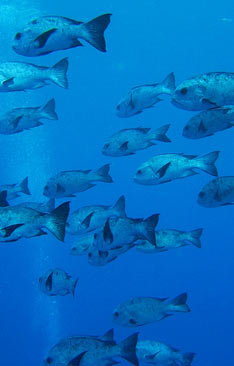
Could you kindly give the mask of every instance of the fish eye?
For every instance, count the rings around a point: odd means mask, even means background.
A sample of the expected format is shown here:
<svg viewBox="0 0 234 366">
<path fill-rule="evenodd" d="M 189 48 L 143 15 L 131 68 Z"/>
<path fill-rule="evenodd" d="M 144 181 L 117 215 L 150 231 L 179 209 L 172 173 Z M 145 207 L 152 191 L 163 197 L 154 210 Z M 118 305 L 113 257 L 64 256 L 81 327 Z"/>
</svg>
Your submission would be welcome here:
<svg viewBox="0 0 234 366">
<path fill-rule="evenodd" d="M 88 254 L 89 259 L 90 258 L 92 257 L 92 253 L 90 251 Z"/>
<path fill-rule="evenodd" d="M 205 194 L 204 192 L 200 192 L 199 197 L 202 198 L 206 195 Z"/>
<path fill-rule="evenodd" d="M 117 105 L 117 110 L 120 110 L 120 105 Z"/>
<path fill-rule="evenodd" d="M 129 323 L 134 325 L 138 323 L 133 319 L 131 319 L 130 318 Z"/>
<path fill-rule="evenodd" d="M 94 239 L 97 239 L 98 236 L 96 232 L 94 235 Z"/>
<path fill-rule="evenodd" d="M 104 148 L 107 148 L 105 149 L 109 148 L 110 144 L 108 143 L 104 145 Z"/>
<path fill-rule="evenodd" d="M 116 318 L 117 316 L 118 318 L 119 314 L 118 312 L 114 312 L 113 316 L 114 315 Z"/>
<path fill-rule="evenodd" d="M 41 283 L 42 282 L 42 278 L 40 277 L 39 279 L 39 283 Z"/>
<path fill-rule="evenodd" d="M 188 89 L 189 88 L 184 87 L 186 88 L 183 88 L 180 90 L 181 94 L 185 95 L 186 93 L 187 95 Z"/>
<path fill-rule="evenodd" d="M 33 24 L 37 24 L 38 23 L 37 19 L 35 19 L 30 23 Z"/>
<path fill-rule="evenodd" d="M 46 360 L 47 364 L 52 364 L 53 360 L 51 357 L 48 357 Z"/>
<path fill-rule="evenodd" d="M 19 40 L 21 38 L 22 34 L 21 33 L 17 33 L 15 36 L 15 39 Z"/>
<path fill-rule="evenodd" d="M 142 170 L 138 170 L 137 174 L 142 174 Z"/>
<path fill-rule="evenodd" d="M 73 246 L 72 251 L 76 251 L 76 247 L 74 247 Z"/>
</svg>

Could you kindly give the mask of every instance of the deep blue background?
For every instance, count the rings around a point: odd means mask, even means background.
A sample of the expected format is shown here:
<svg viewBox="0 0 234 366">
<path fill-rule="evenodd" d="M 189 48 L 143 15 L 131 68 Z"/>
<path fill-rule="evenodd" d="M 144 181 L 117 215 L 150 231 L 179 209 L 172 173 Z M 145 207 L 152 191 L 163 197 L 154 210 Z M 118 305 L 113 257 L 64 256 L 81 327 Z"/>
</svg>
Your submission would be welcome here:
<svg viewBox="0 0 234 366">
<path fill-rule="evenodd" d="M 50 66 L 65 56 L 69 56 L 69 90 L 63 90 L 53 85 L 36 91 L 1 95 L 0 111 L 3 113 L 13 107 L 40 105 L 55 96 L 59 121 L 45 121 L 45 126 L 13 136 L 0 136 L 0 161 L 1 183 L 16 183 L 28 175 L 34 200 L 43 200 L 42 191 L 45 182 L 51 175 L 60 170 L 97 168 L 110 161 L 114 184 L 101 184 L 72 200 L 72 209 L 89 204 L 113 204 L 121 194 L 125 194 L 127 202 L 127 214 L 132 217 L 145 217 L 155 213 L 161 213 L 158 227 L 190 230 L 203 227 L 202 250 L 190 246 L 166 253 L 146 256 L 132 250 L 106 267 L 98 268 L 89 266 L 85 257 L 73 257 L 69 255 L 69 245 L 73 242 L 69 236 L 63 245 L 51 236 L 26 240 L 11 244 L 1 244 L 0 252 L 0 366 L 39 366 L 51 346 L 64 336 L 79 334 L 101 334 L 113 326 L 111 319 L 112 310 L 120 302 L 131 296 L 173 297 L 186 290 L 189 295 L 188 302 L 192 311 L 188 314 L 179 314 L 154 324 L 140 328 L 140 339 L 154 339 L 164 341 L 184 351 L 194 351 L 197 355 L 193 365 L 234 366 L 233 349 L 234 308 L 233 279 L 234 249 L 233 206 L 207 210 L 197 205 L 196 200 L 201 187 L 212 178 L 204 173 L 197 176 L 163 185 L 150 187 L 137 185 L 132 180 L 135 170 L 141 163 L 155 154 L 166 152 L 182 152 L 192 154 L 204 154 L 214 150 L 222 151 L 217 164 L 220 175 L 233 175 L 234 169 L 233 144 L 234 128 L 203 140 L 187 140 L 182 137 L 182 128 L 193 113 L 177 109 L 171 105 L 168 99 L 140 115 L 129 119 L 120 119 L 115 116 L 115 105 L 131 86 L 160 81 L 171 71 L 175 72 L 177 83 L 195 74 L 211 71 L 234 71 L 234 1 L 186 1 L 158 0 L 80 1 L 9 1 L 0 1 L 0 20 L 1 60 L 22 60 Z M 16 55 L 11 49 L 11 42 L 16 32 L 29 20 L 38 15 L 61 15 L 85 21 L 105 12 L 113 13 L 111 24 L 106 33 L 108 51 L 105 55 L 89 46 L 56 53 L 43 57 L 28 59 Z M 124 127 L 157 127 L 171 122 L 169 135 L 173 142 L 169 144 L 159 144 L 134 156 L 119 158 L 108 158 L 101 155 L 101 147 L 110 135 Z M 57 266 L 80 278 L 75 301 L 69 296 L 62 298 L 49 298 L 39 292 L 36 281 L 42 272 L 53 266 Z M 131 334 L 131 329 L 115 327 L 117 340 Z"/>
</svg>

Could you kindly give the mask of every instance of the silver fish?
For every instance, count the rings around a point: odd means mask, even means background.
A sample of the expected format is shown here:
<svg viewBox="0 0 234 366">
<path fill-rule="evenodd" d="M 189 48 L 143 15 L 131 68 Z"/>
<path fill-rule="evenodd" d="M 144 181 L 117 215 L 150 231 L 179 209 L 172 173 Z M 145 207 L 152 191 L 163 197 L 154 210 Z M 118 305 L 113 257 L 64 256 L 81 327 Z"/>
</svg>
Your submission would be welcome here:
<svg viewBox="0 0 234 366">
<path fill-rule="evenodd" d="M 4 198 L 8 201 L 12 200 L 19 197 L 21 192 L 27 195 L 31 195 L 31 194 L 28 187 L 28 177 L 27 177 L 23 179 L 21 183 L 17 184 L 8 184 L 0 185 L 0 192 L 6 191 L 6 195 L 4 195 Z M 1 203 L 1 207 L 3 207 Z"/>
<path fill-rule="evenodd" d="M 191 244 L 201 249 L 201 243 L 200 238 L 202 234 L 203 229 L 198 229 L 191 231 L 186 232 L 170 229 L 165 229 L 163 230 L 158 230 L 155 232 L 156 238 L 156 246 L 152 245 L 149 241 L 138 241 L 136 245 L 136 249 L 141 252 L 148 253 L 156 253 L 166 251 L 177 248 L 185 246 Z"/>
<path fill-rule="evenodd" d="M 103 229 L 99 231 L 94 234 L 94 246 L 101 251 L 108 251 L 111 249 L 123 247 L 123 246 L 132 244 L 140 239 L 145 239 L 150 241 L 154 245 L 156 245 L 155 238 L 155 228 L 157 224 L 159 219 L 159 215 L 155 214 L 146 219 L 118 218 L 111 218 L 107 220 Z"/>
<path fill-rule="evenodd" d="M 95 182 L 101 182 L 112 183 L 113 181 L 109 173 L 110 164 L 106 164 L 95 172 L 91 172 L 91 170 L 83 170 L 63 171 L 57 174 L 49 180 L 44 188 L 43 194 L 48 197 L 52 198 L 75 197 L 75 193 L 79 192 L 83 192 L 95 186 Z"/>
<path fill-rule="evenodd" d="M 211 208 L 229 205 L 233 205 L 234 203 L 234 176 L 226 176 L 222 177 L 219 177 L 211 181 L 204 186 L 199 194 L 198 198 L 198 202 L 201 206 L 209 208 Z"/>
<path fill-rule="evenodd" d="M 128 361 L 137 366 L 138 366 L 138 360 L 136 356 L 136 346 L 138 338 L 138 334 L 136 333 L 127 338 L 118 344 L 111 338 L 109 340 L 109 334 L 107 337 L 101 338 L 90 336 L 75 336 L 62 339 L 59 343 L 52 347 L 43 363 L 43 366 L 89 366 L 98 365 L 110 366 L 116 363 L 112 358 L 120 357 Z"/>
<path fill-rule="evenodd" d="M 144 325 L 156 322 L 161 320 L 171 315 L 175 312 L 184 312 L 186 313 L 190 311 L 189 307 L 186 303 L 187 299 L 187 294 L 185 293 L 178 296 L 174 299 L 170 301 L 166 301 L 167 299 L 156 298 L 150 297 L 140 297 L 132 298 L 124 302 L 115 308 L 113 315 L 113 322 L 119 325 L 127 327 L 135 327 Z"/>
<path fill-rule="evenodd" d="M 64 296 L 71 293 L 75 298 L 75 292 L 78 280 L 79 279 L 72 279 L 72 277 L 63 270 L 58 268 L 54 268 L 56 269 L 50 269 L 43 274 L 39 279 L 38 281 L 40 290 L 44 293 L 49 296 Z"/>
<path fill-rule="evenodd" d="M 0 117 L 0 134 L 6 134 L 6 135 L 18 133 L 29 129 L 43 125 L 43 123 L 39 120 L 42 119 L 56 120 L 58 119 L 57 115 L 55 111 L 55 100 L 51 99 L 46 105 L 42 107 L 22 108 L 16 108 L 6 113 Z"/>
<path fill-rule="evenodd" d="M 213 135 L 217 132 L 225 130 L 230 128 L 234 126 L 234 106 L 223 106 L 225 107 L 214 108 L 204 111 L 203 111 L 196 115 L 191 118 L 186 125 L 183 130 L 183 136 L 187 138 L 194 139 L 198 139 Z"/>
<path fill-rule="evenodd" d="M 154 141 L 171 142 L 169 138 L 165 135 L 171 125 L 166 125 L 154 130 L 150 128 L 136 128 L 124 129 L 111 136 L 107 143 L 103 146 L 102 153 L 105 155 L 114 157 L 132 155 L 139 150 L 145 149 L 152 146 L 156 145 Z"/>
<path fill-rule="evenodd" d="M 170 73 L 165 79 L 162 83 L 148 84 L 135 87 L 130 90 L 127 95 L 122 98 L 117 106 L 116 110 L 116 114 L 118 117 L 125 118 L 133 116 L 143 112 L 143 110 L 153 107 L 157 103 L 162 100 L 158 97 L 162 94 L 167 94 L 171 95 L 175 88 L 175 82 L 174 73 Z"/>
<path fill-rule="evenodd" d="M 74 235 L 78 235 L 93 231 L 104 226 L 106 221 L 110 217 L 126 217 L 125 208 L 125 197 L 121 196 L 113 207 L 109 206 L 98 205 L 86 206 L 80 208 L 69 215 L 67 226 L 67 233 Z"/>
<path fill-rule="evenodd" d="M 137 346 L 137 356 L 140 362 L 152 365 L 159 366 L 190 366 L 196 354 L 191 352 L 183 353 L 175 348 L 168 345 L 164 343 L 152 340 L 146 340 L 144 341 L 138 341 Z"/>
<path fill-rule="evenodd" d="M 180 179 L 198 174 L 194 169 L 198 169 L 206 172 L 211 175 L 217 176 L 218 174 L 217 169 L 215 163 L 219 155 L 219 151 L 215 151 L 201 157 L 197 157 L 196 155 L 176 154 L 171 153 L 169 154 L 165 154 L 157 155 L 147 161 L 140 166 L 137 171 L 134 178 L 135 182 L 140 184 L 147 185 L 155 185 L 163 183 L 170 182 L 176 179 Z"/>
<path fill-rule="evenodd" d="M 63 88 L 68 88 L 68 83 L 66 75 L 68 67 L 68 59 L 64 58 L 57 63 L 52 67 L 37 66 L 33 64 L 20 62 L 6 62 L 0 64 L 0 92 L 5 92 L 22 91 L 31 89 L 35 89 L 43 87 L 51 83 L 53 83 Z"/>
<path fill-rule="evenodd" d="M 179 85 L 177 87 L 172 95 L 172 103 L 177 107 L 188 110 L 193 110 L 195 111 L 204 110 L 216 107 L 220 107 L 234 104 L 234 73 L 226 72 L 211 72 L 192 77 L 184 81 Z"/>
<path fill-rule="evenodd" d="M 26 25 L 22 31 L 18 32 L 15 36 L 12 48 L 18 54 L 30 57 L 45 55 L 55 51 L 68 49 L 80 46 L 83 46 L 79 39 L 84 40 L 100 51 L 105 52 L 106 50 L 106 46 L 104 37 L 104 33 L 110 22 L 111 14 L 104 14 L 86 23 L 60 16 L 43 16 L 32 21 Z"/>
</svg>

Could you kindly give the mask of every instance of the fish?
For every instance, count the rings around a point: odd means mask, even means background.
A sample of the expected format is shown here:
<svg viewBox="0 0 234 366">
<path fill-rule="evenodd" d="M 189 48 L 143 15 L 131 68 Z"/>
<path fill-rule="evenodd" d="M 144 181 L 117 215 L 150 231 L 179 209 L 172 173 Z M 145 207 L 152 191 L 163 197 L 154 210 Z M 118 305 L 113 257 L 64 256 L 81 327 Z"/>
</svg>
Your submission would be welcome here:
<svg viewBox="0 0 234 366">
<path fill-rule="evenodd" d="M 68 88 L 68 83 L 66 74 L 68 67 L 68 58 L 64 58 L 51 67 L 38 66 L 30 63 L 20 62 L 8 62 L 0 63 L 0 92 L 6 92 L 23 91 L 32 89 L 37 89 L 43 87 L 52 83 L 62 88 Z"/>
<path fill-rule="evenodd" d="M 99 205 L 84 206 L 73 212 L 69 216 L 67 226 L 67 233 L 74 235 L 79 235 L 87 233 L 95 230 L 104 226 L 106 221 L 110 217 L 126 217 L 125 208 L 125 197 L 121 196 L 118 200 L 113 207 L 109 206 Z"/>
<path fill-rule="evenodd" d="M 184 353 L 173 347 L 165 343 L 152 340 L 144 340 L 142 341 L 138 341 L 137 346 L 137 356 L 140 362 L 140 363 L 144 363 L 152 365 L 161 366 L 190 366 L 195 356 L 195 353 L 189 352 Z"/>
<path fill-rule="evenodd" d="M 142 150 L 152 146 L 156 145 L 155 140 L 165 142 L 171 142 L 171 141 L 166 134 L 170 126 L 169 124 L 154 130 L 150 128 L 133 128 L 125 129 L 121 130 L 110 137 L 103 147 L 102 152 L 105 155 L 115 157 L 131 155 L 135 154 L 138 150 Z"/>
<path fill-rule="evenodd" d="M 105 225 L 102 230 L 99 231 L 94 234 L 94 241 L 93 245 L 101 251 L 108 251 L 111 249 L 119 248 L 128 245 L 132 244 L 136 241 L 140 239 L 145 239 L 151 242 L 154 246 L 156 245 L 155 236 L 155 228 L 158 222 L 159 218 L 159 214 L 155 214 L 145 219 L 119 218 L 110 218 L 106 221 Z"/>
<path fill-rule="evenodd" d="M 75 292 L 78 281 L 78 277 L 77 279 L 72 279 L 72 277 L 67 273 L 63 270 L 59 268 L 54 268 L 56 269 L 50 269 L 48 270 L 44 273 L 42 275 L 38 280 L 39 288 L 42 292 L 49 296 L 64 296 L 71 293 L 74 299 L 75 295 Z"/>
<path fill-rule="evenodd" d="M 219 177 L 209 182 L 203 187 L 198 196 L 198 201 L 197 199 L 198 204 L 204 207 L 209 208 L 213 208 L 222 206 L 233 205 L 234 203 L 234 176 L 222 176 L 224 177 Z"/>
<path fill-rule="evenodd" d="M 216 133 L 230 128 L 234 126 L 234 106 L 228 106 L 220 107 L 216 108 L 212 108 L 208 110 L 203 111 L 196 115 L 191 118 L 185 126 L 183 130 L 183 136 L 190 139 L 198 139 L 207 137 L 212 136 Z"/>
<path fill-rule="evenodd" d="M 192 77 L 184 81 L 176 87 L 172 95 L 172 104 L 179 108 L 187 110 L 196 111 L 200 111 L 212 108 L 220 107 L 234 104 L 234 73 L 228 72 L 209 72 Z"/>
<path fill-rule="evenodd" d="M 158 230 L 155 232 L 156 238 L 156 247 L 149 242 L 144 240 L 137 242 L 136 249 L 141 252 L 148 253 L 154 253 L 166 251 L 177 248 L 185 246 L 191 244 L 201 249 L 201 242 L 200 238 L 204 229 L 200 228 L 195 230 L 186 232 L 173 229 Z"/>
<path fill-rule="evenodd" d="M 138 366 L 138 360 L 136 356 L 136 347 L 138 339 L 138 333 L 133 334 L 118 344 L 113 339 L 113 332 L 112 330 L 103 336 L 105 337 L 85 336 L 74 336 L 65 338 L 61 340 L 55 345 L 52 347 L 43 363 L 43 366 L 49 366 L 47 365 L 56 366 L 88 366 L 99 365 L 110 366 L 116 363 L 112 358 L 120 357 L 136 366 Z"/>
<path fill-rule="evenodd" d="M 116 108 L 116 115 L 121 118 L 127 118 L 142 113 L 144 109 L 147 109 L 152 107 L 157 103 L 162 100 L 158 97 L 162 94 L 167 94 L 171 95 L 175 88 L 175 80 L 174 73 L 170 73 L 163 81 L 162 83 L 148 84 L 137 86 L 133 88 L 121 99 Z"/>
<path fill-rule="evenodd" d="M 218 175 L 217 169 L 215 163 L 219 155 L 219 151 L 215 151 L 200 157 L 196 155 L 176 154 L 172 153 L 166 154 L 160 154 L 153 157 L 144 163 L 140 165 L 134 177 L 134 181 L 139 184 L 146 185 L 155 185 L 170 182 L 174 180 L 184 178 L 198 174 L 194 169 L 201 170 L 211 175 L 216 176 Z"/>
<path fill-rule="evenodd" d="M 69 210 L 69 202 L 65 202 L 56 208 L 48 214 L 43 213 L 35 210 L 31 208 L 23 207 L 12 206 L 0 208 L 0 242 L 8 242 L 15 241 L 23 237 L 28 238 L 36 236 L 45 235 L 43 230 L 44 228 L 54 235 L 59 241 L 64 241 L 65 235 L 65 231 L 66 221 L 68 216 Z"/>
<path fill-rule="evenodd" d="M 31 195 L 31 193 L 28 186 L 28 177 L 25 177 L 20 183 L 12 184 L 6 184 L 0 185 L 0 192 L 6 191 L 7 194 L 6 195 L 5 199 L 8 201 L 13 200 L 19 197 L 20 197 L 21 193 L 25 194 L 26 195 Z M 0 199 L 0 206 L 3 207 L 1 201 Z"/>
<path fill-rule="evenodd" d="M 171 300 L 169 302 L 167 298 L 141 297 L 130 298 L 130 299 L 117 306 L 114 310 L 112 319 L 114 323 L 122 326 L 129 327 L 136 327 L 141 326 L 159 321 L 169 316 L 174 315 L 171 313 L 177 312 L 181 312 L 185 313 L 190 312 L 190 309 L 186 303 L 188 294 L 184 293 Z"/>
<path fill-rule="evenodd" d="M 98 250 L 95 245 L 93 242 L 89 248 L 88 257 L 88 263 L 94 266 L 104 266 L 118 258 L 118 256 L 125 253 L 135 246 L 133 245 L 135 244 L 126 244 L 117 248 L 114 248 L 107 251 Z"/>
<path fill-rule="evenodd" d="M 64 17 L 60 16 L 43 16 L 33 20 L 29 23 L 20 31 L 15 35 L 12 47 L 15 52 L 23 56 L 32 57 L 46 55 L 59 50 L 65 50 L 76 47 L 83 46 L 80 40 L 84 40 L 101 52 L 106 52 L 106 44 L 104 36 L 104 33 L 110 22 L 111 14 L 104 14 L 85 23 Z"/>
<path fill-rule="evenodd" d="M 94 235 L 93 233 L 80 238 L 78 238 L 75 242 L 74 241 L 70 250 L 70 254 L 76 256 L 88 255 L 89 252 L 92 245 L 93 245 L 94 239 Z"/>
<path fill-rule="evenodd" d="M 91 170 L 82 170 L 62 171 L 50 178 L 44 188 L 43 194 L 50 198 L 54 198 L 75 197 L 75 193 L 83 192 L 95 186 L 94 183 L 99 182 L 114 183 L 109 173 L 110 165 L 106 164 L 96 171 L 91 173 Z"/>
<path fill-rule="evenodd" d="M 0 117 L 0 134 L 8 135 L 18 133 L 36 127 L 43 125 L 43 123 L 39 120 L 41 119 L 58 120 L 58 117 L 55 111 L 55 100 L 51 99 L 45 106 L 41 107 L 17 108 L 11 110 L 6 113 Z"/>
</svg>

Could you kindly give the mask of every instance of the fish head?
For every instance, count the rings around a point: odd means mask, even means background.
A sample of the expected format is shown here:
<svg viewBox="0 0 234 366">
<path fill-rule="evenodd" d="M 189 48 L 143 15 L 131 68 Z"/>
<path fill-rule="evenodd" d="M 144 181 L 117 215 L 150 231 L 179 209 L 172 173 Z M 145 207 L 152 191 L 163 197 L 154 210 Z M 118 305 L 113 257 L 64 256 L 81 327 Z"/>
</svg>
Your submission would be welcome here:
<svg viewBox="0 0 234 366">
<path fill-rule="evenodd" d="M 190 139 L 194 139 L 198 138 L 203 137 L 202 131 L 200 127 L 202 124 L 202 120 L 199 115 L 197 116 L 195 116 L 190 119 L 183 129 L 183 136 Z"/>
<path fill-rule="evenodd" d="M 49 183 L 51 184 L 47 183 L 49 184 L 45 185 L 43 192 L 43 195 L 49 198 L 55 198 L 57 194 L 57 185 L 55 184 Z"/>
<path fill-rule="evenodd" d="M 111 156 L 112 154 L 111 144 L 108 142 L 103 146 L 102 150 L 102 154 L 104 155 Z"/>
<path fill-rule="evenodd" d="M 146 165 L 141 165 L 136 172 L 134 177 L 134 181 L 139 184 L 146 185 L 153 185 L 158 184 L 158 179 L 153 170 L 150 166 Z"/>
<path fill-rule="evenodd" d="M 44 360 L 42 365 L 45 366 L 59 366 L 59 365 L 56 359 L 55 359 L 51 356 L 49 356 Z M 60 365 L 62 366 L 62 364 Z"/>
<path fill-rule="evenodd" d="M 132 94 L 129 92 L 126 97 L 122 98 L 116 108 L 116 115 L 121 118 L 127 118 L 132 116 L 136 114 L 137 113 L 134 107 L 134 105 L 132 99 Z"/>
<path fill-rule="evenodd" d="M 126 307 L 125 309 L 123 305 L 119 305 L 114 311 L 112 317 L 113 324 L 114 323 L 122 326 L 131 327 L 136 327 L 142 325 L 138 320 L 137 314 L 133 311 L 130 309 L 129 309 Z"/>
<path fill-rule="evenodd" d="M 217 182 L 219 180 L 215 179 L 214 180 L 205 185 L 200 192 L 197 200 L 198 204 L 204 207 L 209 208 L 216 207 L 220 206 L 220 202 L 221 200 L 219 198 L 220 194 L 219 193 L 219 188 Z"/>
<path fill-rule="evenodd" d="M 183 82 L 177 87 L 172 95 L 172 104 L 179 108 L 187 110 L 194 110 L 192 111 L 203 110 L 208 109 L 212 107 L 212 103 L 210 101 L 210 104 L 207 98 L 206 100 L 206 87 L 198 82 L 196 79 L 191 79 Z"/>
<path fill-rule="evenodd" d="M 35 56 L 37 55 L 35 51 L 37 47 L 34 41 L 35 39 L 35 37 L 32 32 L 30 28 L 29 28 L 15 34 L 15 35 L 12 46 L 13 50 L 18 54 L 25 56 Z"/>
</svg>

